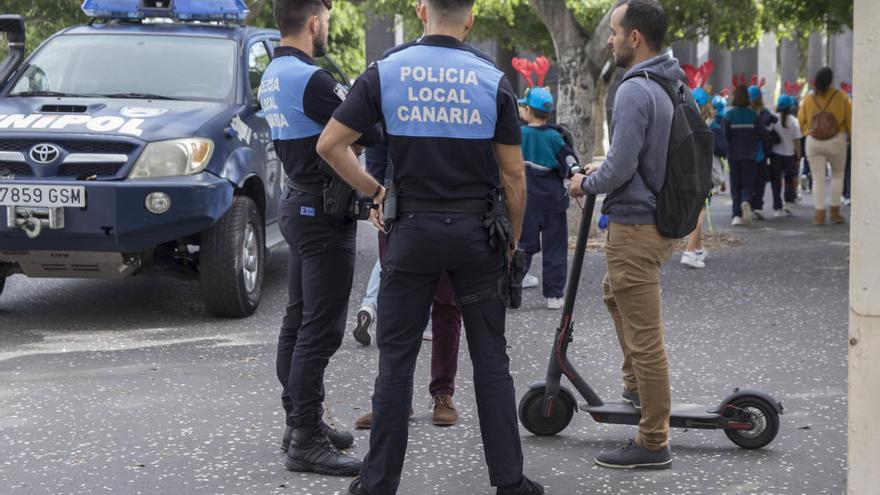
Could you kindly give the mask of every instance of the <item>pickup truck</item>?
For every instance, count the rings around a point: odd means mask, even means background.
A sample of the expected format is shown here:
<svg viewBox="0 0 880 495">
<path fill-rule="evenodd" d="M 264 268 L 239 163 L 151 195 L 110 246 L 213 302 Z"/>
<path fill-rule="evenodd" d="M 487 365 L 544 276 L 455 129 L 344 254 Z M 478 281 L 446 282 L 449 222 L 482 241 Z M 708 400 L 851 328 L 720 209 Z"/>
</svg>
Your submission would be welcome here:
<svg viewBox="0 0 880 495">
<path fill-rule="evenodd" d="M 257 98 L 261 77 L 281 39 L 278 31 L 243 26 L 247 10 L 242 0 L 86 0 L 82 9 L 93 18 L 89 24 L 65 29 L 47 39 L 28 57 L 24 58 L 24 21 L 17 15 L 0 15 L 0 29 L 9 41 L 9 55 L 0 65 L 0 294 L 8 277 L 124 278 L 139 275 L 172 275 L 198 280 L 206 312 L 221 317 L 245 317 L 256 311 L 260 301 L 267 249 L 284 241 L 277 224 L 278 202 L 286 187 L 285 176 Z M 346 86 L 350 81 L 328 58 L 318 61 Z"/>
</svg>

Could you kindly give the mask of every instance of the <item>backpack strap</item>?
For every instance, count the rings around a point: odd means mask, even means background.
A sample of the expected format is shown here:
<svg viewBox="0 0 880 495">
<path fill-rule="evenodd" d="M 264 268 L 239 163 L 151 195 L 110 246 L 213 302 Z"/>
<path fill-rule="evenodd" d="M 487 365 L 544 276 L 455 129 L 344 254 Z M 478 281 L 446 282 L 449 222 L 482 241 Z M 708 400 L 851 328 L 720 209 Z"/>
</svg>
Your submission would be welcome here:
<svg viewBox="0 0 880 495">
<path fill-rule="evenodd" d="M 631 74 L 623 79 L 621 83 L 634 78 L 643 78 L 656 83 L 666 92 L 673 105 L 673 115 L 676 108 L 686 102 L 686 99 L 683 92 L 683 85 L 679 84 L 677 91 L 673 88 L 671 82 L 664 78 L 654 75 L 653 76 L 646 70 Z M 641 177 L 642 181 L 651 193 L 656 197 L 660 194 L 652 187 L 643 170 L 641 164 L 641 153 L 639 156 L 639 163 L 637 166 L 637 174 Z M 630 185 L 634 177 L 633 177 L 617 190 L 615 192 L 621 191 Z"/>
<path fill-rule="evenodd" d="M 827 110 L 837 93 L 837 89 L 834 89 L 830 97 L 823 108 L 821 109 L 819 113 L 823 113 Z M 816 96 L 815 92 L 813 95 L 814 103 L 815 101 L 817 108 L 819 105 Z"/>
</svg>

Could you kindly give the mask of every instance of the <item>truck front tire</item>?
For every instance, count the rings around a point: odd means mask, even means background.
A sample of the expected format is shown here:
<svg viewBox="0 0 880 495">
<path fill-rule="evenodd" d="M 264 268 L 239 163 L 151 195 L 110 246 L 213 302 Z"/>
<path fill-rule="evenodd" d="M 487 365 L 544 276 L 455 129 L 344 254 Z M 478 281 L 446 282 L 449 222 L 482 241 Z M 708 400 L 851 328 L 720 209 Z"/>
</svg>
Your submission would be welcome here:
<svg viewBox="0 0 880 495">
<path fill-rule="evenodd" d="M 260 304 L 265 259 L 265 232 L 263 219 L 254 201 L 246 196 L 235 196 L 231 207 L 217 223 L 201 235 L 199 257 L 200 286 L 203 302 L 208 313 L 215 316 L 231 318 L 241 318 L 252 315 Z"/>
</svg>

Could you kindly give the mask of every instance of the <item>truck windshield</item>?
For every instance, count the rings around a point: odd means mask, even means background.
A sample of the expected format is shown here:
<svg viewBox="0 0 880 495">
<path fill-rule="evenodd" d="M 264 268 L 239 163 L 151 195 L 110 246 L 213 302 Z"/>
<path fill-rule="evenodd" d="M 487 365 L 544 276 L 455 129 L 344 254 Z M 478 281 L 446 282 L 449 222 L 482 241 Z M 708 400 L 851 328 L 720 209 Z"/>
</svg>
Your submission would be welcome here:
<svg viewBox="0 0 880 495">
<path fill-rule="evenodd" d="M 140 98 L 223 101 L 234 97 L 236 65 L 236 42 L 228 39 L 173 36 L 138 35 L 62 35 L 51 40 L 32 58 L 8 96 L 78 96 L 120 98 Z"/>
</svg>

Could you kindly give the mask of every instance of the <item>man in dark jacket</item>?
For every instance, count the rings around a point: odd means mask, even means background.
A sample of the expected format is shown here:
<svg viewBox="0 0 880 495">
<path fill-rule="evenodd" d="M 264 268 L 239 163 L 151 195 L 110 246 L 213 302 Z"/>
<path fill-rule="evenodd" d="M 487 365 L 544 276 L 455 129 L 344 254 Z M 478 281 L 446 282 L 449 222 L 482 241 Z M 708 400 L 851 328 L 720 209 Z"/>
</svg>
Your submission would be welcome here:
<svg viewBox="0 0 880 495">
<path fill-rule="evenodd" d="M 770 151 L 774 142 L 770 139 L 769 132 L 761 139 L 756 157 L 757 171 L 755 185 L 755 191 L 753 196 L 752 209 L 754 218 L 760 220 L 764 219 L 762 212 L 766 185 L 770 178 L 769 162 Z M 763 93 L 760 86 L 753 85 L 748 88 L 751 107 L 756 111 L 764 127 L 769 130 L 779 119 L 765 107 L 763 100 Z"/>
</svg>

